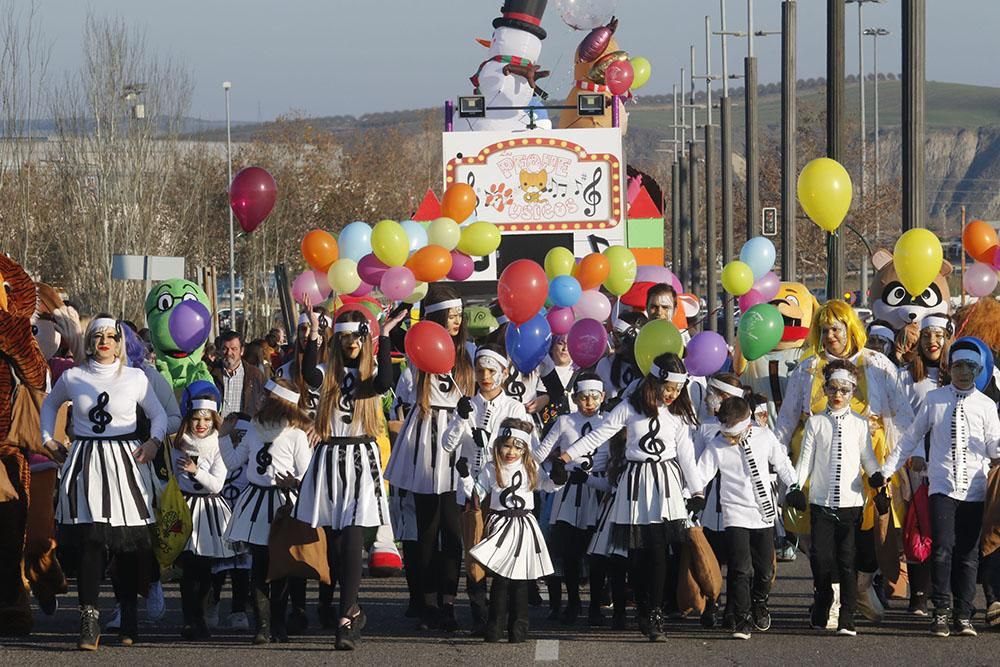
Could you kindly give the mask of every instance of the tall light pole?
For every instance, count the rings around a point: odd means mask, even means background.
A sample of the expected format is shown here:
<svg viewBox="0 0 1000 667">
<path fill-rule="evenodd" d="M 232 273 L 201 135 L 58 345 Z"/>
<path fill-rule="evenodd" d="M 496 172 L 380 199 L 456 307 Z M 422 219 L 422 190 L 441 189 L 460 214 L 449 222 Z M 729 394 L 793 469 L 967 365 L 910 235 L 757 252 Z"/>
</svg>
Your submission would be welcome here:
<svg viewBox="0 0 1000 667">
<path fill-rule="evenodd" d="M 864 30 L 864 35 L 873 37 L 874 98 L 874 168 L 873 172 L 875 197 L 878 197 L 879 189 L 880 156 L 879 151 L 879 111 L 878 78 L 879 73 L 878 60 L 878 37 L 890 34 L 888 30 L 881 28 L 869 28 Z M 880 239 L 880 224 L 878 207 L 875 206 L 875 240 L 877 244 Z"/>
<path fill-rule="evenodd" d="M 858 46 L 859 68 L 858 72 L 860 116 L 861 128 L 860 134 L 861 144 L 861 166 L 860 199 L 863 205 L 866 193 L 867 156 L 867 136 L 864 73 L 863 24 L 863 7 L 865 3 L 882 3 L 884 0 L 845 0 L 846 4 L 856 3 L 858 10 Z"/>
<path fill-rule="evenodd" d="M 230 264 L 229 268 L 230 314 L 230 330 L 236 330 L 235 293 L 235 245 L 233 208 L 229 206 L 229 254 Z M 225 92 L 226 110 L 227 154 L 228 175 L 227 194 L 233 181 L 232 168 L 231 131 L 230 90 L 232 85 L 230 81 L 223 81 L 223 88 Z"/>
</svg>

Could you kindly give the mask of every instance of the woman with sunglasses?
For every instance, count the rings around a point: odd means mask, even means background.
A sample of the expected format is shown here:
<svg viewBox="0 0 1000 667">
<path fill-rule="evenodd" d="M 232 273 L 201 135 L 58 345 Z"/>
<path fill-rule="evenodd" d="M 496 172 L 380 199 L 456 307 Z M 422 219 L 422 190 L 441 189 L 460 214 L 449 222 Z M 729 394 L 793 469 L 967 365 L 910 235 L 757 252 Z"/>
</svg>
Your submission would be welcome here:
<svg viewBox="0 0 1000 667">
<path fill-rule="evenodd" d="M 64 372 L 42 405 L 40 424 L 43 444 L 62 465 L 56 519 L 60 525 L 60 540 L 66 544 L 75 544 L 79 554 L 78 583 L 81 617 L 79 649 L 96 651 L 100 636 L 98 601 L 107 550 L 115 557 L 120 572 L 136 573 L 149 567 L 152 527 L 156 520 L 153 510 L 152 486 L 144 481 L 144 475 L 166 435 L 167 416 L 143 370 L 127 367 L 121 325 L 109 315 L 100 315 L 90 322 L 85 337 L 85 358 L 75 367 Z M 121 608 L 121 644 L 129 646 L 137 640 L 137 577 L 122 576 L 118 591 Z M 70 450 L 54 439 L 57 414 L 64 402 L 71 402 L 74 440 Z M 134 437 L 139 406 L 150 420 L 149 438 L 141 443 Z"/>
</svg>

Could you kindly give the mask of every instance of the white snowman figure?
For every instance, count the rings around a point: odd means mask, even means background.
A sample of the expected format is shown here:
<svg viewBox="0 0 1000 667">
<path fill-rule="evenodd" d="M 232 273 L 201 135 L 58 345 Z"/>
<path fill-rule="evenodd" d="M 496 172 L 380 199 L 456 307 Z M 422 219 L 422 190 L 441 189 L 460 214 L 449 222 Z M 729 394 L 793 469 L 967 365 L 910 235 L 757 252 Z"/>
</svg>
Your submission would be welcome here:
<svg viewBox="0 0 1000 667">
<path fill-rule="evenodd" d="M 456 125 L 456 129 L 479 131 L 510 131 L 527 129 L 531 120 L 527 111 L 512 109 L 495 110 L 490 107 L 527 107 L 532 105 L 536 90 L 536 80 L 548 75 L 547 71 L 539 70 L 537 63 L 546 31 L 541 28 L 541 19 L 548 0 L 506 0 L 501 10 L 502 16 L 493 20 L 494 32 L 489 47 L 489 56 L 471 79 L 476 93 L 484 97 L 487 110 L 485 118 L 462 118 Z M 535 127 L 551 130 L 551 123 L 545 114 L 535 114 Z"/>
</svg>

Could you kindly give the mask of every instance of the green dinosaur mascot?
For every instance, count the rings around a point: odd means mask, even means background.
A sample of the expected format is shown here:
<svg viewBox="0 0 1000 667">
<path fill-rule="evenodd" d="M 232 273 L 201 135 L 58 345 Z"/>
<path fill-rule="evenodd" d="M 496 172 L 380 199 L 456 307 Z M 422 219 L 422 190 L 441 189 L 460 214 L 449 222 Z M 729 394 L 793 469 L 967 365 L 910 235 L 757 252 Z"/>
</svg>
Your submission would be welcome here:
<svg viewBox="0 0 1000 667">
<path fill-rule="evenodd" d="M 208 297 L 198 284 L 184 279 L 172 279 L 157 284 L 148 294 L 145 303 L 145 310 L 152 343 L 156 353 L 156 366 L 175 390 L 180 391 L 196 380 L 212 381 L 209 370 L 202 360 L 202 352 L 211 330 L 211 316 Z"/>
</svg>

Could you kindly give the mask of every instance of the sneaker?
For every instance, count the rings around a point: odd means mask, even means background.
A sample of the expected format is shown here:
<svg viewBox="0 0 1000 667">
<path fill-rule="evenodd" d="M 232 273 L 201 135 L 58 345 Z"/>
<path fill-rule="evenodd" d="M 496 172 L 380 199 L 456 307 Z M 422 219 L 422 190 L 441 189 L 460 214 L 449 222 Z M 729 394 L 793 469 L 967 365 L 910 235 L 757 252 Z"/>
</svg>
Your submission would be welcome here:
<svg viewBox="0 0 1000 667">
<path fill-rule="evenodd" d="M 992 627 L 996 627 L 1000 626 L 1000 601 L 994 601 L 989 605 L 985 616 L 988 626 Z"/>
<path fill-rule="evenodd" d="M 935 615 L 930 628 L 930 632 L 933 636 L 942 637 L 946 637 L 950 636 L 950 630 L 948 624 L 948 619 L 947 614 L 935 614 Z"/>
<path fill-rule="evenodd" d="M 973 637 L 977 636 L 977 632 L 969 619 L 956 619 L 953 620 L 952 629 L 954 633 L 959 636 L 966 636 Z"/>
<path fill-rule="evenodd" d="M 386 549 L 377 549 L 373 548 L 369 554 L 368 565 L 368 576 L 382 578 L 402 576 L 403 570 L 403 566 L 401 558 L 398 552 L 394 549 L 390 550 Z"/>
<path fill-rule="evenodd" d="M 927 604 L 927 596 L 923 594 L 919 594 L 911 596 L 909 605 L 907 611 L 911 614 L 918 616 L 925 617 L 929 615 Z M 1000 612 L 1000 608 L 998 608 L 998 612 Z"/>
<path fill-rule="evenodd" d="M 776 560 L 779 562 L 794 562 L 797 556 L 797 552 L 794 545 L 786 542 L 780 548 L 776 550 Z"/>
<path fill-rule="evenodd" d="M 752 606 L 751 611 L 751 620 L 755 629 L 764 632 L 770 629 L 771 625 L 771 616 L 768 607 L 763 603 L 759 603 Z"/>
<path fill-rule="evenodd" d="M 811 629 L 826 629 L 827 627 L 830 616 L 829 611 L 821 609 L 815 604 L 812 604 L 809 609 L 810 619 L 809 624 Z"/>
<path fill-rule="evenodd" d="M 709 629 L 715 628 L 717 624 L 717 616 L 718 606 L 715 601 L 709 600 L 706 604 L 705 608 L 701 615 L 700 620 L 702 627 Z"/>
<path fill-rule="evenodd" d="M 117 604 L 111 616 L 111 617 L 105 626 L 105 632 L 110 633 L 113 631 L 117 631 L 121 629 L 121 608 Z"/>
<path fill-rule="evenodd" d="M 241 631 L 248 631 L 250 627 L 248 616 L 245 612 L 236 612 L 230 614 L 227 618 L 227 626 L 231 629 Z"/>
<path fill-rule="evenodd" d="M 663 629 L 663 616 L 661 610 L 655 610 L 649 615 L 648 624 L 648 639 L 652 642 L 663 642 L 667 640 Z"/>
<path fill-rule="evenodd" d="M 836 634 L 840 636 L 848 636 L 852 637 L 857 635 L 857 633 L 853 619 L 841 619 L 838 623 Z"/>
<path fill-rule="evenodd" d="M 211 600 L 206 604 L 204 616 L 207 627 L 214 629 L 219 627 L 220 616 L 219 607 L 219 601 L 215 600 Z"/>
<path fill-rule="evenodd" d="M 751 625 L 749 620 L 742 620 L 736 624 L 736 626 L 731 635 L 733 639 L 747 640 L 751 638 Z"/>
<path fill-rule="evenodd" d="M 838 626 L 838 621 L 840 606 L 840 584 L 832 584 L 833 594 L 833 600 L 829 612 L 829 616 L 826 624 L 825 629 L 830 630 L 836 630 Z"/>
<path fill-rule="evenodd" d="M 146 598 L 146 617 L 149 622 L 156 622 L 163 618 L 165 611 L 165 601 L 161 582 L 158 581 L 150 583 Z"/>
</svg>

